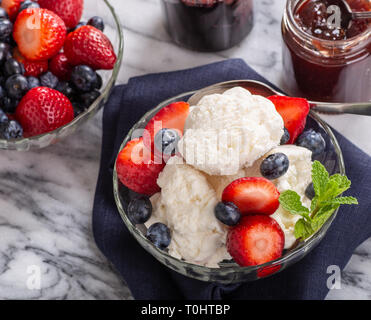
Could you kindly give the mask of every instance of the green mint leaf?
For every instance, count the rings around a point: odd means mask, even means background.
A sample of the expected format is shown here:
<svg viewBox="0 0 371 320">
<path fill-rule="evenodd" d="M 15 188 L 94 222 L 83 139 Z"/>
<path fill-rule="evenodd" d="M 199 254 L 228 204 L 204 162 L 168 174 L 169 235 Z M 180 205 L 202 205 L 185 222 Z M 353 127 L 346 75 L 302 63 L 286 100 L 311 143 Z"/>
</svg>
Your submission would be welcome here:
<svg viewBox="0 0 371 320">
<path fill-rule="evenodd" d="M 290 212 L 292 214 L 296 215 L 300 215 L 309 219 L 310 219 L 309 214 L 309 209 L 302 205 L 301 199 L 299 195 L 295 191 L 289 190 L 282 193 L 281 194 L 279 198 L 279 201 L 282 206 L 285 210 Z"/>
<path fill-rule="evenodd" d="M 336 180 L 331 180 L 331 178 L 330 178 L 327 183 L 319 198 L 320 201 L 328 201 L 335 198 L 340 194 L 342 193 L 338 183 Z"/>
<path fill-rule="evenodd" d="M 295 215 L 303 216 L 295 225 L 294 233 L 296 238 L 304 240 L 308 238 L 322 227 L 339 207 L 344 204 L 359 204 L 356 198 L 348 196 L 344 197 L 340 197 L 341 194 L 350 188 L 351 182 L 346 176 L 338 174 L 330 176 L 325 167 L 319 161 L 314 161 L 312 168 L 312 179 L 315 192 L 315 196 L 312 200 L 310 210 L 307 209 L 302 203 L 299 194 L 291 190 L 286 191 L 282 193 L 279 199 L 280 203 L 284 209 Z"/>
<path fill-rule="evenodd" d="M 294 230 L 294 234 L 296 239 L 301 239 L 299 238 L 305 239 L 312 235 L 314 233 L 311 223 L 302 218 L 296 222 Z"/>
<path fill-rule="evenodd" d="M 327 184 L 329 180 L 329 175 L 325 167 L 318 161 L 314 161 L 312 167 L 312 179 L 315 192 L 316 196 L 321 197 L 322 193 L 325 191 Z"/>
<path fill-rule="evenodd" d="M 351 184 L 351 182 L 346 176 L 338 174 L 336 174 L 330 177 L 330 181 L 336 183 L 337 187 L 337 193 L 335 197 L 341 194 L 350 188 Z"/>
<path fill-rule="evenodd" d="M 332 204 L 326 205 L 320 209 L 312 220 L 311 222 L 311 226 L 313 230 L 313 232 L 315 232 L 321 228 L 327 220 L 331 217 L 334 212 L 340 205 L 335 203 L 336 204 Z"/>
<path fill-rule="evenodd" d="M 330 177 L 330 180 L 336 181 L 339 187 L 346 190 L 350 188 L 351 184 L 351 182 L 346 176 L 338 174 L 335 174 Z"/>
<path fill-rule="evenodd" d="M 316 196 L 312 199 L 310 211 L 313 212 L 317 206 L 318 200 L 318 196 Z"/>
<path fill-rule="evenodd" d="M 354 204 L 358 204 L 358 200 L 356 198 L 349 196 L 345 196 L 347 197 L 339 197 L 331 200 L 325 203 L 332 204 L 340 204 L 338 205 L 346 204 L 350 205 Z"/>
</svg>

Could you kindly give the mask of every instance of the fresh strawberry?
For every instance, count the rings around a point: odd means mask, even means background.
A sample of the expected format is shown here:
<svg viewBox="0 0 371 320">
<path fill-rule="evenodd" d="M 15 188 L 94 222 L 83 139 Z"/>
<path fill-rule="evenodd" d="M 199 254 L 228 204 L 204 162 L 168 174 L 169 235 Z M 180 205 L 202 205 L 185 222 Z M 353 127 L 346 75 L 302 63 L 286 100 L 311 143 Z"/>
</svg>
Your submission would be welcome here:
<svg viewBox="0 0 371 320">
<path fill-rule="evenodd" d="M 72 105 L 66 96 L 56 90 L 45 87 L 37 87 L 30 90 L 21 100 L 16 110 L 16 118 L 20 123 L 24 130 L 24 136 L 28 137 L 37 135 L 52 131 L 72 121 L 74 117 L 74 113 Z"/>
<path fill-rule="evenodd" d="M 258 177 L 249 177 L 245 178 L 241 178 L 234 181 L 225 188 L 222 195 L 223 202 L 232 202 L 238 207 L 242 215 L 260 214 L 269 215 L 273 214 L 279 208 L 279 198 L 280 194 L 275 185 L 267 179 Z"/>
<path fill-rule="evenodd" d="M 285 238 L 284 233 L 278 223 L 273 219 L 267 216 L 261 215 L 257 215 L 253 216 L 247 216 L 243 217 L 238 225 L 230 229 L 227 236 L 227 249 L 229 253 L 240 266 L 251 266 L 260 265 L 279 258 L 282 254 L 284 248 Z"/>
<path fill-rule="evenodd" d="M 5 9 L 11 21 L 14 21 L 17 16 L 21 3 L 25 0 L 2 0 L 1 3 L 1 7 Z"/>
<path fill-rule="evenodd" d="M 94 69 L 106 69 L 108 70 L 113 69 L 117 59 L 114 49 L 108 37 L 99 30 L 91 26 L 87 25 L 79 28 L 69 34 L 65 42 L 64 51 L 71 65 L 87 65 Z"/>
<path fill-rule="evenodd" d="M 182 136 L 184 128 L 185 122 L 189 114 L 189 104 L 185 102 L 175 102 L 163 108 L 150 120 L 145 128 L 144 141 L 145 146 L 150 150 L 154 151 L 154 138 L 159 130 L 163 128 L 172 129 L 176 129 L 180 137 Z"/>
<path fill-rule="evenodd" d="M 272 275 L 280 271 L 282 266 L 280 265 L 272 265 L 274 266 L 269 266 L 263 267 L 257 270 L 257 274 L 258 278 L 264 278 Z"/>
<path fill-rule="evenodd" d="M 165 164 L 160 161 L 160 163 L 156 163 L 153 155 L 148 149 L 144 148 L 143 139 L 139 138 L 128 142 L 124 148 L 119 154 L 116 163 L 116 167 L 119 180 L 126 186 L 135 192 L 147 195 L 152 195 L 161 190 L 157 184 L 157 179 Z"/>
<path fill-rule="evenodd" d="M 66 28 L 62 19 L 54 13 L 46 9 L 34 8 L 24 10 L 19 14 L 14 25 L 13 34 L 14 40 L 18 43 L 18 48 L 22 55 L 27 59 L 33 61 L 47 60 L 57 54 L 62 47 L 66 37 Z"/>
<path fill-rule="evenodd" d="M 75 27 L 79 22 L 82 16 L 84 5 L 84 0 L 39 0 L 38 2 L 41 8 L 45 8 L 54 12 L 64 21 L 67 28 L 71 29 Z"/>
<path fill-rule="evenodd" d="M 24 57 L 22 55 L 16 47 L 13 51 L 13 58 L 20 62 L 24 65 L 25 71 L 25 76 L 30 76 L 37 77 L 44 73 L 48 70 L 48 62 L 47 60 L 41 61 L 32 61 L 28 60 Z"/>
<path fill-rule="evenodd" d="M 70 79 L 70 77 L 73 67 L 70 65 L 66 56 L 64 53 L 59 53 L 49 61 L 49 70 L 56 76 L 61 80 L 62 80 L 66 81 Z"/>
<path fill-rule="evenodd" d="M 286 129 L 290 132 L 290 139 L 288 143 L 292 144 L 303 131 L 305 127 L 307 118 L 310 108 L 309 102 L 303 98 L 296 98 L 284 96 L 274 96 L 268 97 L 273 103 L 281 116 L 283 118 Z"/>
</svg>

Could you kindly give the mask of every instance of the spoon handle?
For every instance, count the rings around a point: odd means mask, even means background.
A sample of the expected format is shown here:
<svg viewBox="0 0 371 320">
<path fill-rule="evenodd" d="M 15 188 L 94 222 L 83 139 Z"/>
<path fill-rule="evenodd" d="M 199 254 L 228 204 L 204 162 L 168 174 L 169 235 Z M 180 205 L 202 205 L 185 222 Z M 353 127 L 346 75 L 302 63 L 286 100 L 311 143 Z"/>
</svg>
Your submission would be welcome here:
<svg viewBox="0 0 371 320">
<path fill-rule="evenodd" d="M 351 13 L 352 17 L 352 19 L 371 19 L 371 11 L 366 11 L 364 12 L 353 12 Z"/>
<path fill-rule="evenodd" d="M 311 105 L 314 111 L 316 111 L 331 114 L 351 114 L 371 116 L 371 102 L 359 103 L 329 103 L 315 102 L 311 102 Z"/>
</svg>

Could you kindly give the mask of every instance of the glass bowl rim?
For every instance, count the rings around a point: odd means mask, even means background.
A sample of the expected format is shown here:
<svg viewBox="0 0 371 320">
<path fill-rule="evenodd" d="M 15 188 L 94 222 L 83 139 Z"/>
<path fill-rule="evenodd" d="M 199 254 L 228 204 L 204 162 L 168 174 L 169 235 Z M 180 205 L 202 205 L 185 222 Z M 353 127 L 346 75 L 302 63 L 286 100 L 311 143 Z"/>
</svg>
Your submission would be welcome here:
<svg viewBox="0 0 371 320">
<path fill-rule="evenodd" d="M 121 217 L 125 225 L 134 238 L 138 237 L 149 245 L 154 250 L 161 255 L 173 262 L 182 264 L 186 268 L 196 268 L 202 272 L 208 273 L 211 272 L 218 272 L 218 270 L 237 270 L 235 271 L 246 273 L 260 270 L 264 268 L 283 264 L 291 260 L 301 251 L 309 250 L 318 238 L 323 238 L 332 224 L 338 214 L 339 208 L 338 208 L 320 229 L 304 242 L 302 242 L 296 247 L 278 259 L 270 261 L 264 264 L 253 266 L 243 267 L 235 265 L 212 268 L 196 264 L 175 258 L 166 252 L 154 246 L 136 226 L 132 224 L 122 206 L 119 194 L 119 185 L 116 167 L 117 161 L 117 154 L 116 156 L 113 173 L 113 187 L 115 202 Z M 153 113 L 158 111 L 173 101 L 190 96 L 205 88 L 201 88 L 201 89 L 183 93 L 162 101 L 154 108 L 145 113 L 133 126 L 128 133 L 121 144 L 118 152 L 120 152 L 126 145 L 135 129 L 134 127 L 139 123 L 144 122 L 147 117 Z M 330 139 L 335 149 L 339 165 L 340 174 L 346 175 L 344 160 L 341 148 L 333 132 L 326 122 L 321 119 L 316 113 L 311 110 L 309 116 L 321 125 Z M 148 251 L 140 242 L 136 239 L 144 250 Z M 154 258 L 162 263 L 159 259 L 150 252 L 150 253 Z"/>
<path fill-rule="evenodd" d="M 124 44 L 123 33 L 120 20 L 114 8 L 110 3 L 109 0 L 99 0 L 104 2 L 111 13 L 114 19 L 115 25 L 118 32 L 119 40 L 117 55 L 117 60 L 113 69 L 112 73 L 105 86 L 102 90 L 100 95 L 90 106 L 86 111 L 76 117 L 70 122 L 65 125 L 58 128 L 52 131 L 35 136 L 17 139 L 12 139 L 8 140 L 0 138 L 0 142 L 1 141 L 9 145 L 14 146 L 21 145 L 25 143 L 30 143 L 41 139 L 44 137 L 57 135 L 61 132 L 66 131 L 77 124 L 86 119 L 87 120 L 89 119 L 89 115 L 95 111 L 99 107 L 102 102 L 109 94 L 114 84 L 117 79 L 118 74 L 121 67 L 124 49 Z M 17 148 L 5 148 L 1 150 L 8 150 L 19 151 Z"/>
</svg>

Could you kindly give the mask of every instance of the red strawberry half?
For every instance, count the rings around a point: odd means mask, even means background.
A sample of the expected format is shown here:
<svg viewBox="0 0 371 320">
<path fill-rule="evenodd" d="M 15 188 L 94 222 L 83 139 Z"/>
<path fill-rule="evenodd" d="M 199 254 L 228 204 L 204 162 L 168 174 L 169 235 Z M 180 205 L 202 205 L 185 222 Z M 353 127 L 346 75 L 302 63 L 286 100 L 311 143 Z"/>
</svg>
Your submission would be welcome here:
<svg viewBox="0 0 371 320">
<path fill-rule="evenodd" d="M 70 77 L 73 67 L 70 65 L 66 56 L 64 53 L 59 53 L 49 61 L 49 70 L 56 76 L 61 80 L 65 80 L 66 81 L 70 79 Z"/>
<path fill-rule="evenodd" d="M 260 214 L 269 215 L 273 214 L 279 208 L 279 198 L 280 194 L 275 185 L 270 181 L 264 178 L 256 177 L 249 177 L 245 178 L 241 178 L 234 181 L 225 188 L 222 195 L 222 202 L 232 202 L 238 207 L 242 215 Z"/>
<path fill-rule="evenodd" d="M 13 58 L 20 62 L 24 65 L 25 71 L 25 76 L 30 76 L 37 77 L 44 73 L 48 70 L 48 62 L 47 60 L 41 61 L 32 61 L 28 60 L 24 57 L 22 55 L 16 47 L 13 52 Z"/>
<path fill-rule="evenodd" d="M 72 121 L 74 117 L 74 111 L 71 102 L 61 93 L 53 89 L 45 87 L 38 87 L 30 90 L 21 100 L 16 110 L 15 116 L 22 126 L 24 130 L 24 136 L 28 137 L 37 135 L 52 131 Z"/>
<path fill-rule="evenodd" d="M 18 45 L 18 48 L 22 55 L 27 59 L 33 61 L 47 60 L 57 54 L 62 47 L 66 37 L 66 28 L 62 19 L 54 13 L 46 9 L 34 8 L 24 10 L 19 14 L 14 25 L 13 34 L 14 39 Z"/>
<path fill-rule="evenodd" d="M 272 101 L 282 118 L 283 118 L 286 129 L 290 132 L 290 139 L 288 143 L 292 144 L 303 131 L 305 127 L 307 118 L 310 108 L 309 102 L 303 98 L 296 98 L 284 96 L 278 96 L 273 96 L 267 98 Z"/>
<path fill-rule="evenodd" d="M 80 20 L 82 16 L 84 4 L 84 0 L 38 0 L 40 7 L 50 10 L 54 12 L 64 21 L 67 28 L 73 28 L 77 25 Z"/>
<path fill-rule="evenodd" d="M 11 21 L 14 21 L 17 16 L 21 3 L 25 0 L 2 0 L 1 3 L 1 7 L 5 9 Z"/>
<path fill-rule="evenodd" d="M 69 34 L 65 42 L 64 51 L 71 65 L 79 65 L 84 64 L 89 66 L 94 69 L 105 69 L 109 70 L 114 68 L 117 58 L 109 38 L 96 28 L 88 25 L 79 28 Z"/>
<path fill-rule="evenodd" d="M 229 253 L 240 266 L 251 266 L 260 265 L 279 258 L 281 257 L 284 247 L 285 238 L 284 233 L 278 223 L 273 219 L 267 216 L 261 215 L 254 216 L 247 216 L 243 217 L 238 225 L 229 230 L 227 238 L 227 249 Z"/>
<path fill-rule="evenodd" d="M 165 164 L 161 162 L 160 164 L 155 163 L 153 154 L 148 149 L 144 148 L 143 139 L 139 138 L 128 142 L 124 149 L 119 154 L 116 163 L 116 167 L 119 180 L 126 186 L 135 192 L 147 195 L 152 195 L 161 190 L 157 184 L 157 179 Z"/>
<path fill-rule="evenodd" d="M 181 137 L 182 136 L 186 120 L 189 114 L 189 104 L 185 102 L 175 102 L 163 108 L 150 120 L 145 128 L 144 141 L 145 146 L 150 150 L 154 151 L 154 138 L 158 131 L 164 128 L 171 129 L 176 129 Z"/>
</svg>

